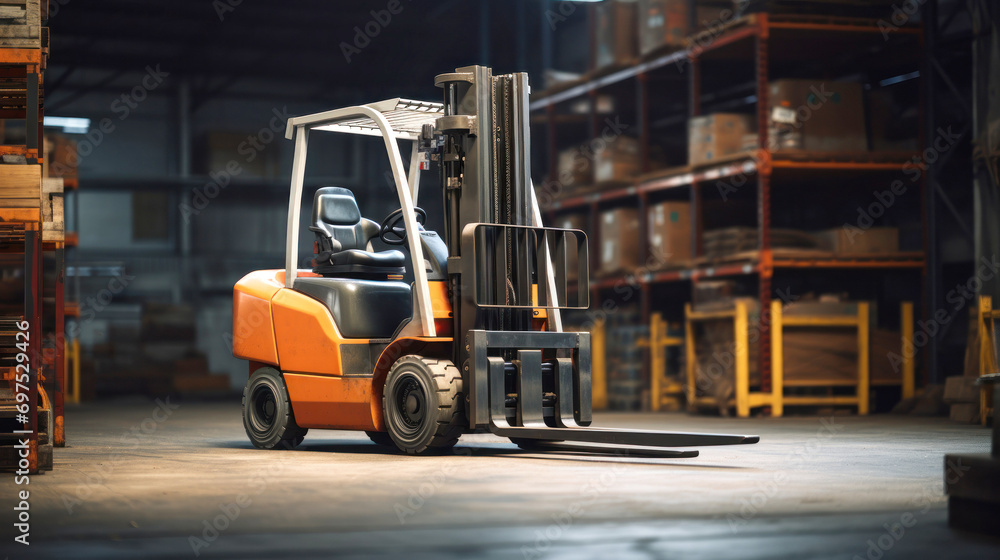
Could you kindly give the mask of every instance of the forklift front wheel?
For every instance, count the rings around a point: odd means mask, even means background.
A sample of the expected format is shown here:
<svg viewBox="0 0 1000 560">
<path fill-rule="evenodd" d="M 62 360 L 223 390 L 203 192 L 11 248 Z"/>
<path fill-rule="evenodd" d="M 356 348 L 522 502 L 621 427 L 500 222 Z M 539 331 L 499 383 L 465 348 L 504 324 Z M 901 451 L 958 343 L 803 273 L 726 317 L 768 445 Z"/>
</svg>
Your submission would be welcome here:
<svg viewBox="0 0 1000 560">
<path fill-rule="evenodd" d="M 298 426 L 295 421 L 286 385 L 280 373 L 272 368 L 261 368 L 253 374 L 244 390 L 242 403 L 244 427 L 251 441 L 256 447 L 264 449 L 291 449 L 302 442 L 308 430 Z"/>
<path fill-rule="evenodd" d="M 383 396 L 383 410 L 385 426 L 389 435 L 398 448 L 409 454 L 421 454 L 437 452 L 454 446 L 462 432 L 463 424 L 462 378 L 459 369 L 447 360 L 438 360 L 415 355 L 401 357 L 391 368 L 386 379 Z"/>
</svg>

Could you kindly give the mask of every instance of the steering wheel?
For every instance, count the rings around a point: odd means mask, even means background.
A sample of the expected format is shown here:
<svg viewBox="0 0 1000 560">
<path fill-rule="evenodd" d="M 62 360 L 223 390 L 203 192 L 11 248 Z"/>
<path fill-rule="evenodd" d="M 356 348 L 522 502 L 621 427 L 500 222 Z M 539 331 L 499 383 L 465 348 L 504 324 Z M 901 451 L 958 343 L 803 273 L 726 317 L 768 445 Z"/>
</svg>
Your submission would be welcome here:
<svg viewBox="0 0 1000 560">
<path fill-rule="evenodd" d="M 379 237 L 385 244 L 396 246 L 405 244 L 407 235 L 405 227 L 399 224 L 403 219 L 403 209 L 401 208 L 390 213 L 381 223 L 380 228 Z M 426 220 L 426 213 L 421 207 L 414 207 L 417 223 L 422 226 Z"/>
</svg>

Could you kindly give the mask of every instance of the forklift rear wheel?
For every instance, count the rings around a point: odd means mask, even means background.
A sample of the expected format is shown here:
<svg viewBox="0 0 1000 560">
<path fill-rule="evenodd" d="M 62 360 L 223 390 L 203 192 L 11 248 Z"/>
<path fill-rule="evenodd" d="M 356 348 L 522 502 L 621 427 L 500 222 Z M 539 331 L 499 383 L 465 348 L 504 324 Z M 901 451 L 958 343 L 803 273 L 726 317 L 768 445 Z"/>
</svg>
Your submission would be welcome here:
<svg viewBox="0 0 1000 560">
<path fill-rule="evenodd" d="M 450 361 L 432 359 L 410 354 L 398 360 L 389 371 L 386 379 L 383 396 L 383 412 L 387 432 L 397 447 L 409 454 L 425 454 L 447 449 L 455 445 L 463 429 L 463 413 L 462 380 L 460 372 Z"/>
<path fill-rule="evenodd" d="M 272 368 L 261 368 L 252 375 L 244 390 L 242 403 L 244 427 L 251 441 L 256 447 L 264 449 L 291 449 L 302 442 L 308 430 L 298 426 L 295 421 L 286 385 L 280 373 Z"/>
</svg>

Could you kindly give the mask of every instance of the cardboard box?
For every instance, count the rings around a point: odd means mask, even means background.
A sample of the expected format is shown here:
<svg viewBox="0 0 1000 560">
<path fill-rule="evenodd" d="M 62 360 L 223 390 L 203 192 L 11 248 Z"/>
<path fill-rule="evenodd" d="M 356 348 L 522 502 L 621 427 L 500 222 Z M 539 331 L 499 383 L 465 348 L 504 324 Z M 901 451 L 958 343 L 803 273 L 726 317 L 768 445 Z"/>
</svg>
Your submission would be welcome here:
<svg viewBox="0 0 1000 560">
<path fill-rule="evenodd" d="M 559 153 L 558 160 L 558 180 L 562 186 L 583 185 L 594 183 L 592 161 L 582 153 L 579 147 L 564 150 Z"/>
<path fill-rule="evenodd" d="M 965 376 L 951 376 L 946 378 L 945 382 L 944 397 L 945 402 L 952 405 L 964 403 L 978 403 L 980 400 L 980 388 L 976 384 L 977 377 Z"/>
<path fill-rule="evenodd" d="M 963 403 L 950 405 L 950 420 L 957 422 L 968 424 L 976 424 L 980 422 L 980 410 L 979 403 Z"/>
<path fill-rule="evenodd" d="M 776 149 L 816 151 L 867 151 L 867 142 L 862 85 L 857 83 L 816 80 L 803 80 L 785 79 L 772 82 L 769 88 L 769 137 Z"/>
<path fill-rule="evenodd" d="M 638 16 L 639 38 L 639 45 L 640 53 L 644 55 L 664 46 L 684 47 L 684 40 L 689 33 L 690 21 L 688 6 L 688 0 L 640 0 Z"/>
<path fill-rule="evenodd" d="M 891 253 L 899 251 L 899 229 L 892 227 L 874 227 L 867 229 L 838 227 L 833 229 L 824 231 L 817 234 L 820 241 L 820 247 L 835 253 L 850 254 Z"/>
<path fill-rule="evenodd" d="M 650 255 L 657 267 L 674 263 L 685 262 L 691 258 L 691 217 L 690 202 L 664 202 L 650 207 L 648 217 L 648 228 Z"/>
<path fill-rule="evenodd" d="M 594 8 L 594 40 L 593 69 L 614 65 L 631 63 L 638 55 L 638 42 L 636 30 L 637 24 L 637 3 L 633 0 L 615 0 L 602 2 Z"/>
<path fill-rule="evenodd" d="M 588 228 L 588 217 L 584 214 L 568 214 L 556 217 L 556 227 L 567 229 L 572 229 L 581 230 L 586 232 Z M 569 251 L 567 258 L 567 279 L 572 281 L 578 279 L 578 254 L 574 251 Z"/>
<path fill-rule="evenodd" d="M 638 140 L 623 136 L 606 145 L 604 149 L 594 152 L 594 181 L 598 183 L 608 181 L 627 181 L 641 172 L 641 163 L 640 146 Z"/>
<path fill-rule="evenodd" d="M 45 148 L 47 161 L 45 167 L 46 177 L 59 178 L 75 178 L 78 174 L 78 163 L 77 142 L 61 135 L 51 135 L 46 137 Z"/>
<path fill-rule="evenodd" d="M 684 49 L 686 38 L 704 28 L 721 25 L 725 21 L 730 21 L 735 18 L 731 7 L 709 6 L 697 5 L 696 10 L 696 28 L 692 30 L 690 23 L 689 0 L 638 0 L 638 19 L 639 53 L 645 55 L 666 46 Z"/>
<path fill-rule="evenodd" d="M 689 121 L 689 165 L 700 165 L 712 163 L 726 156 L 742 152 L 744 137 L 753 132 L 753 118 L 749 115 L 725 113 L 717 113 L 711 115 L 695 117 Z"/>
<path fill-rule="evenodd" d="M 601 212 L 599 226 L 599 241 L 600 245 L 598 270 L 600 274 L 612 274 L 618 272 L 630 271 L 638 267 L 640 263 L 639 250 L 639 235 L 638 210 L 631 208 L 620 208 Z"/>
</svg>

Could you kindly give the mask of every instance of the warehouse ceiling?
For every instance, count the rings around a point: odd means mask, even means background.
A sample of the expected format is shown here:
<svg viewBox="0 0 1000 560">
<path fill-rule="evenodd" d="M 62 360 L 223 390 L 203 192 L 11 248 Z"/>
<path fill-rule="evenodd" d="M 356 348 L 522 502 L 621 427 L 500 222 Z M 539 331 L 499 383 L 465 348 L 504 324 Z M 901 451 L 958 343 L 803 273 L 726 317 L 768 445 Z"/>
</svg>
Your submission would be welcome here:
<svg viewBox="0 0 1000 560">
<path fill-rule="evenodd" d="M 113 87 L 117 78 L 156 65 L 175 76 L 189 77 L 198 97 L 254 89 L 250 84 L 269 83 L 277 90 L 306 88 L 307 94 L 322 99 L 387 92 L 393 95 L 434 93 L 432 76 L 460 66 L 486 61 L 501 71 L 511 71 L 517 62 L 512 35 L 526 31 L 513 20 L 529 1 L 473 2 L 466 0 L 386 0 L 360 1 L 298 0 L 293 2 L 259 0 L 50 0 L 51 53 L 47 92 L 52 102 L 60 103 L 59 98 Z"/>
</svg>

